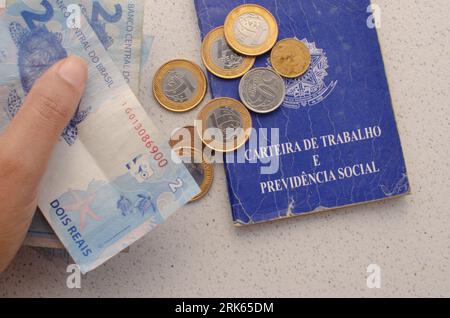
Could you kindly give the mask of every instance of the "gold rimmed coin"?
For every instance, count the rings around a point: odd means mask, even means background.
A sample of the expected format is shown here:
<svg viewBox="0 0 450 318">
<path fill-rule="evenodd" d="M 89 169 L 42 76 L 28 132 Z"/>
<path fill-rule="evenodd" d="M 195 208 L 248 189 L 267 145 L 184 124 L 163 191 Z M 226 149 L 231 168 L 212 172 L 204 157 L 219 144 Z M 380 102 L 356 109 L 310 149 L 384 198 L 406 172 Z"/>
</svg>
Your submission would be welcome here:
<svg viewBox="0 0 450 318">
<path fill-rule="evenodd" d="M 251 133 L 252 123 L 251 115 L 245 106 L 240 102 L 231 98 L 218 98 L 209 102 L 200 112 L 197 119 L 197 131 L 203 142 L 208 147 L 219 152 L 230 152 L 236 150 L 245 144 L 249 138 Z"/>
<path fill-rule="evenodd" d="M 209 191 L 212 185 L 214 177 L 214 166 L 211 164 L 206 162 L 203 156 L 202 152 L 192 148 L 188 149 L 185 148 L 182 153 L 178 154 L 180 158 L 201 190 L 200 194 L 192 198 L 190 202 L 196 201 L 204 197 Z"/>
<path fill-rule="evenodd" d="M 211 31 L 206 35 L 202 44 L 202 59 L 205 66 L 211 73 L 221 78 L 228 79 L 234 79 L 242 76 L 251 69 L 255 62 L 255 57 L 244 56 L 237 53 L 229 46 L 225 38 L 223 25 Z"/>
<path fill-rule="evenodd" d="M 170 61 L 163 65 L 156 73 L 153 82 L 153 93 L 157 101 L 164 107 L 169 110 L 176 112 L 183 112 L 188 111 L 198 106 L 206 95 L 207 87 L 207 82 L 206 77 L 200 67 L 191 61 L 179 59 Z"/>
<path fill-rule="evenodd" d="M 244 4 L 233 9 L 228 15 L 225 21 L 224 28 L 225 37 L 231 48 L 241 54 L 249 56 L 256 56 L 261 55 L 269 51 L 276 43 L 278 36 L 278 25 L 276 19 L 268 10 L 261 6 L 253 4 Z"/>
<path fill-rule="evenodd" d="M 284 39 L 278 42 L 272 50 L 270 59 L 273 69 L 279 74 L 287 78 L 295 78 L 304 74 L 308 69 L 311 63 L 311 56 L 309 48 L 302 42 L 294 38 L 287 38 L 289 39 Z"/>
</svg>

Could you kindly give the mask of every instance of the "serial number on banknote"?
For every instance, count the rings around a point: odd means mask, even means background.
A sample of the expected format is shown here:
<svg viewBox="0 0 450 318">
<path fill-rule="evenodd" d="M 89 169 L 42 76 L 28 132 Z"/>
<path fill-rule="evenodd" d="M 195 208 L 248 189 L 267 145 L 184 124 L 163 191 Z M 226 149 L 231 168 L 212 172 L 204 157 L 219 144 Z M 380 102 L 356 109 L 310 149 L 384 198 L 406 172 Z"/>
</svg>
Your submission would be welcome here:
<svg viewBox="0 0 450 318">
<path fill-rule="evenodd" d="M 165 156 L 160 150 L 159 146 L 153 141 L 147 130 L 144 126 L 136 113 L 130 107 L 126 107 L 125 112 L 139 139 L 144 144 L 152 158 L 155 160 L 160 168 L 163 168 L 168 165 L 168 161 Z M 123 105 L 126 106 L 126 104 Z"/>
</svg>

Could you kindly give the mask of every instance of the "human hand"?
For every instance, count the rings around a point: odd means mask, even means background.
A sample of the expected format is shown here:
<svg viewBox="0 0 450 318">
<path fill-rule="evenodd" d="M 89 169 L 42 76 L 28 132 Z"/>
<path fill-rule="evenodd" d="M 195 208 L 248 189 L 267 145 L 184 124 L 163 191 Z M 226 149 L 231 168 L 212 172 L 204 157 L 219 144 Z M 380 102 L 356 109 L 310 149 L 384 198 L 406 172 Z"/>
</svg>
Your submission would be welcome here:
<svg viewBox="0 0 450 318">
<path fill-rule="evenodd" d="M 4 132 L 0 136 L 0 273 L 5 270 L 16 254 L 23 242 L 37 207 L 37 202 L 40 181 L 44 174 L 53 150 L 63 131 L 73 116 L 76 110 L 84 91 L 87 78 L 87 70 L 86 63 L 80 58 L 72 56 L 55 64 L 36 81 L 20 110 Z"/>
</svg>

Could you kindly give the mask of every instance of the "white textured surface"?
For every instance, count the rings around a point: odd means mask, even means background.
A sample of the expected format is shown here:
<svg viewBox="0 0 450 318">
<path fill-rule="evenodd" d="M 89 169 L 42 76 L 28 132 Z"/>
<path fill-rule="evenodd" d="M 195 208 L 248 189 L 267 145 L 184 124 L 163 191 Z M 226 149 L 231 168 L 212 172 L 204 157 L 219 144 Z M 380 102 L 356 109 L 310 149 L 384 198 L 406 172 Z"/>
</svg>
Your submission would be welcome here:
<svg viewBox="0 0 450 318">
<path fill-rule="evenodd" d="M 165 224 L 133 246 L 128 254 L 122 254 L 82 279 L 82 290 L 66 289 L 65 259 L 45 257 L 31 249 L 22 249 L 12 266 L 0 278 L 0 296 L 184 296 L 233 296 L 237 297 L 302 296 L 450 296 L 450 161 L 450 22 L 450 2 L 446 0 L 376 0 L 382 9 L 382 25 L 380 36 L 396 114 L 414 195 L 402 199 L 246 228 L 236 229 L 232 225 L 223 169 L 217 166 L 215 182 L 210 194 L 202 201 L 184 208 Z M 167 135 L 175 128 L 192 122 L 198 110 L 183 115 L 173 114 L 148 104 L 151 100 L 150 81 L 157 67 L 167 60 L 181 57 L 200 62 L 200 39 L 192 0 L 147 0 L 145 32 L 156 36 L 151 56 L 152 62 L 147 67 L 147 82 L 143 91 L 149 113 Z M 366 267 L 373 262 L 382 267 L 382 289 L 372 291 L 366 287 Z"/>
</svg>

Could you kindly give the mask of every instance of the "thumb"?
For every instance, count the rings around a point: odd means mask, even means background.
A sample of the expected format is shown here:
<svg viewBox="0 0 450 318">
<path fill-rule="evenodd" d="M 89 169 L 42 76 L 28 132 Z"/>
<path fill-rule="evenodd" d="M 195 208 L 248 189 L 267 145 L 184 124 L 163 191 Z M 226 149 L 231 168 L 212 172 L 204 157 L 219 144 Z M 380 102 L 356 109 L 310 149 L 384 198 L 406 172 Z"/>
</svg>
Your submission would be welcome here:
<svg viewBox="0 0 450 318">
<path fill-rule="evenodd" d="M 29 169 L 24 169 L 28 173 L 34 174 L 37 182 L 44 172 L 54 147 L 63 131 L 73 116 L 76 110 L 84 91 L 87 78 L 87 65 L 80 57 L 71 56 L 55 64 L 37 80 L 21 108 L 3 135 L 8 142 L 7 150 L 10 155 L 17 156 Z"/>
</svg>

